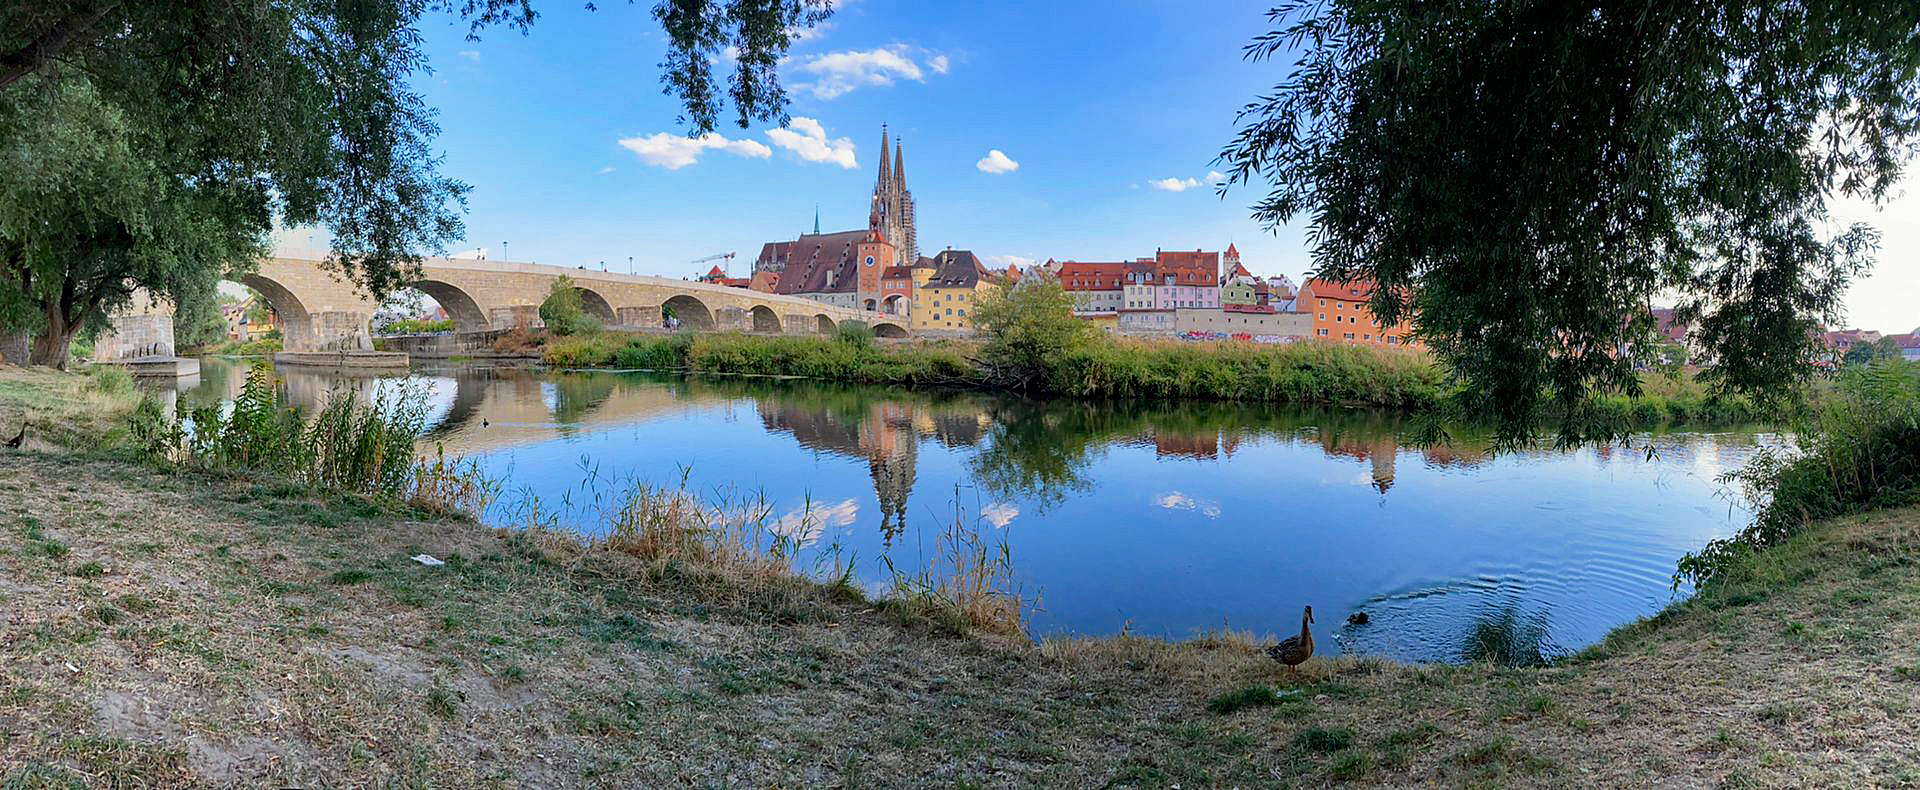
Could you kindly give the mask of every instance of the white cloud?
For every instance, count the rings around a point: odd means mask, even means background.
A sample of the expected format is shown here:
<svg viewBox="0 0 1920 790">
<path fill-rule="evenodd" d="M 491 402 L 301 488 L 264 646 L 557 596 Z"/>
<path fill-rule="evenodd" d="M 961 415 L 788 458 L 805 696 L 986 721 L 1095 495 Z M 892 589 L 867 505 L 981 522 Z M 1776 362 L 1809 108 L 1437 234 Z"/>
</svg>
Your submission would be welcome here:
<svg viewBox="0 0 1920 790">
<path fill-rule="evenodd" d="M 991 174 L 1003 174 L 1017 170 L 1020 165 L 998 149 L 991 149 L 988 154 L 977 162 L 976 166 L 980 171 Z"/>
<path fill-rule="evenodd" d="M 481 52 L 474 50 L 462 50 L 457 53 L 461 57 L 473 61 L 479 61 L 481 57 Z"/>
<path fill-rule="evenodd" d="M 950 66 L 950 59 L 946 54 L 932 56 L 926 63 L 930 69 L 939 74 L 947 74 Z"/>
<path fill-rule="evenodd" d="M 716 133 L 709 133 L 693 138 L 661 132 L 645 137 L 624 138 L 618 141 L 620 145 L 636 153 L 645 164 L 670 169 L 678 169 L 696 163 L 703 152 L 710 149 L 720 150 L 736 155 L 757 158 L 771 157 L 771 148 L 754 140 L 732 140 Z"/>
<path fill-rule="evenodd" d="M 1176 177 L 1148 180 L 1148 185 L 1156 189 L 1173 192 L 1181 192 L 1207 185 L 1218 185 L 1226 182 L 1226 176 L 1218 171 L 1209 171 L 1203 179 L 1189 177 L 1184 179 Z"/>
<path fill-rule="evenodd" d="M 612 166 L 606 166 L 597 171 L 601 174 L 604 174 L 614 172 L 616 168 Z"/>
<path fill-rule="evenodd" d="M 1221 510 L 1218 504 L 1207 500 L 1199 500 L 1178 491 L 1171 491 L 1154 497 L 1154 502 L 1156 506 L 1168 509 L 1195 511 L 1208 518 L 1216 518 L 1220 515 Z"/>
<path fill-rule="evenodd" d="M 796 83 L 794 88 L 809 90 L 819 99 L 832 99 L 863 86 L 887 86 L 900 79 L 923 81 L 924 73 L 920 65 L 911 58 L 909 49 L 902 44 L 893 47 L 862 51 L 837 52 L 816 56 L 799 66 L 800 71 L 816 76 L 816 81 L 809 83 Z"/>
<path fill-rule="evenodd" d="M 991 503 L 981 510 L 981 517 L 989 523 L 998 528 L 1003 528 L 1019 515 L 1020 511 L 1018 507 L 1010 503 Z"/>
<path fill-rule="evenodd" d="M 791 151 L 805 162 L 830 163 L 849 169 L 857 168 L 854 143 L 846 137 L 829 140 L 823 126 L 818 120 L 805 117 L 792 117 L 788 128 L 769 129 L 766 133 L 774 146 Z"/>
<path fill-rule="evenodd" d="M 859 508 L 855 500 L 849 498 L 835 504 L 825 505 L 807 505 L 790 510 L 767 529 L 773 533 L 783 537 L 802 547 L 816 543 L 827 527 L 843 527 L 852 525 L 856 520 Z"/>
</svg>

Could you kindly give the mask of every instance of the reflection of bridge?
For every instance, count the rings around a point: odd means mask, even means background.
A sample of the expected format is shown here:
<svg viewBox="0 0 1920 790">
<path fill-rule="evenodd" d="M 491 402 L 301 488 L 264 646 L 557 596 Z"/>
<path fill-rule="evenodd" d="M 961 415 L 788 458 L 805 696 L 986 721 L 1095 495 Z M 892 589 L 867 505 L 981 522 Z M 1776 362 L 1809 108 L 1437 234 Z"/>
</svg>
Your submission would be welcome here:
<svg viewBox="0 0 1920 790">
<path fill-rule="evenodd" d="M 659 328 L 670 314 L 681 326 L 705 331 L 720 330 L 803 334 L 832 332 L 838 322 L 850 319 L 871 325 L 880 336 L 905 336 L 908 328 L 897 317 L 833 306 L 812 300 L 705 283 L 535 264 L 431 258 L 423 262 L 420 279 L 408 284 L 432 297 L 445 309 L 458 333 L 541 325 L 537 310 L 559 276 L 570 276 L 590 312 L 610 327 Z M 233 278 L 261 293 L 283 322 L 284 346 L 289 351 L 372 349 L 368 325 L 379 305 L 361 292 L 314 259 L 273 258 L 262 262 L 254 272 Z M 107 358 L 117 356 L 112 342 L 103 340 Z M 173 353 L 169 336 L 164 353 Z"/>
</svg>

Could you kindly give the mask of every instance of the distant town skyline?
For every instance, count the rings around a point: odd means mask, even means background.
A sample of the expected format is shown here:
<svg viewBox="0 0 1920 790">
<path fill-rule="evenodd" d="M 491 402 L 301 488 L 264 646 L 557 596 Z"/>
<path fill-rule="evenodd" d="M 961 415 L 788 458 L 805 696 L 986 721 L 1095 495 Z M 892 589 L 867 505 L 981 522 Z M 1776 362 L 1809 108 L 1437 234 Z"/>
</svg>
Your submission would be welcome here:
<svg viewBox="0 0 1920 790">
<path fill-rule="evenodd" d="M 428 17 L 423 26 L 435 71 L 416 83 L 440 115 L 444 173 L 472 184 L 465 241 L 446 252 L 484 249 L 491 258 L 610 268 L 679 278 L 706 271 L 693 260 L 733 251 L 732 272 L 743 277 L 761 243 L 810 231 L 817 213 L 825 231 L 865 228 L 883 122 L 904 145 L 918 211 L 922 255 L 950 246 L 969 249 L 994 268 L 1054 259 L 1122 260 L 1161 249 L 1238 249 L 1253 273 L 1303 279 L 1312 262 L 1300 223 L 1271 234 L 1247 215 L 1265 185 L 1241 186 L 1218 198 L 1216 152 L 1232 135 L 1236 109 L 1283 77 L 1283 63 L 1245 63 L 1240 48 L 1264 28 L 1267 0 L 1222 3 L 1196 14 L 1190 4 L 993 3 L 979 7 L 865 0 L 841 3 L 827 24 L 802 36 L 781 73 L 793 102 L 787 128 L 725 126 L 705 139 L 687 139 L 676 100 L 659 92 L 662 35 L 644 5 L 602 4 L 597 11 L 558 7 L 546 10 L 527 37 L 495 30 L 472 42 L 451 16 Z M 1920 323 L 1920 204 L 1909 176 L 1883 211 L 1848 202 L 1835 205 L 1836 221 L 1870 221 L 1883 235 L 1878 267 L 1848 293 L 1845 325 L 1906 333 Z M 314 234 L 294 229 L 275 238 L 283 251 L 312 250 Z"/>
</svg>

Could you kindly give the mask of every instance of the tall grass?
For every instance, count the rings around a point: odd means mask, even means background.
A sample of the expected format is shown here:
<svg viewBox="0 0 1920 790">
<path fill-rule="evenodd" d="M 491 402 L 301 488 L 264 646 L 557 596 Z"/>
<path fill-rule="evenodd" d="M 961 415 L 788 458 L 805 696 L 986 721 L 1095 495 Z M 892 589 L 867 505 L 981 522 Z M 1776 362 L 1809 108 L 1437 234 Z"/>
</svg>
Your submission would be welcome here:
<svg viewBox="0 0 1920 790">
<path fill-rule="evenodd" d="M 1739 485 L 1757 514 L 1750 525 L 1732 537 L 1713 541 L 1680 561 L 1675 583 L 1707 584 L 1751 552 L 1786 541 L 1812 522 L 1872 509 L 1920 503 L 1920 363 L 1892 360 L 1843 371 L 1828 395 L 1815 401 L 1809 416 L 1796 427 L 1796 445 L 1788 451 L 1763 448 L 1746 467 L 1723 476 L 1722 481 Z"/>
<path fill-rule="evenodd" d="M 472 462 L 446 459 L 443 450 L 433 459 L 415 457 L 415 440 L 425 425 L 424 399 L 414 391 L 384 392 L 364 404 L 350 392 L 334 392 L 314 415 L 306 415 L 283 399 L 266 364 L 255 364 L 230 410 L 217 403 L 194 407 L 181 398 L 171 420 L 152 399 L 144 400 L 129 418 L 131 434 L 140 450 L 153 460 L 220 473 L 271 476 L 329 491 L 357 494 L 378 500 L 407 503 L 441 512 L 481 512 L 491 500 L 496 490 Z"/>
<path fill-rule="evenodd" d="M 576 552 L 581 558 L 620 558 L 643 579 L 654 583 L 697 584 L 703 579 L 725 581 L 703 589 L 755 597 L 753 609 L 776 612 L 792 608 L 797 587 L 844 597 L 867 596 L 855 580 L 856 558 L 848 556 L 836 540 L 825 541 L 825 511 L 810 501 L 795 511 L 776 518 L 774 507 L 761 495 L 725 487 L 703 495 L 688 491 L 685 473 L 677 486 L 603 478 L 592 461 L 581 459 L 581 481 L 564 493 L 557 509 L 529 494 L 515 504 L 505 520 L 550 548 Z M 911 622 L 931 624 L 950 631 L 1025 639 L 1031 603 L 1014 580 L 1012 553 L 1004 531 L 990 539 L 985 524 L 956 505 L 954 518 L 936 537 L 937 549 L 923 568 L 903 569 L 884 557 L 881 608 Z"/>
</svg>

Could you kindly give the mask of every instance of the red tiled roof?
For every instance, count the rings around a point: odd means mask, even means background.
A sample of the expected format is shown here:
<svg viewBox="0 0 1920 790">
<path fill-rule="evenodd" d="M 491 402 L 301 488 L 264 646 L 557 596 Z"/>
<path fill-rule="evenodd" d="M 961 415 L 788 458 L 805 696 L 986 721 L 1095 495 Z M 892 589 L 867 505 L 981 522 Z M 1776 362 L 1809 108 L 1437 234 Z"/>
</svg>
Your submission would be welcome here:
<svg viewBox="0 0 1920 790">
<path fill-rule="evenodd" d="M 881 279 L 910 279 L 913 267 L 898 265 L 885 267 L 881 274 Z"/>
<path fill-rule="evenodd" d="M 1176 285 L 1217 285 L 1220 273 L 1220 257 L 1218 252 L 1161 250 L 1156 254 L 1157 278 L 1164 285 L 1167 275 L 1174 275 Z"/>
<path fill-rule="evenodd" d="M 707 274 L 708 277 L 717 279 L 726 277 L 726 272 L 718 265 L 714 265 Z"/>
<path fill-rule="evenodd" d="M 1118 290 L 1124 285 L 1123 276 L 1127 265 L 1119 262 L 1085 262 L 1069 261 L 1062 264 L 1057 276 L 1065 291 Z"/>
<path fill-rule="evenodd" d="M 1269 305 L 1228 303 L 1221 306 L 1222 312 L 1243 313 L 1251 313 L 1272 314 L 1278 311 Z"/>
<path fill-rule="evenodd" d="M 855 245 L 865 239 L 868 231 L 854 230 L 825 234 L 806 234 L 796 240 L 776 287 L 776 293 L 787 295 L 810 293 L 851 292 L 856 288 L 858 274 Z"/>
<path fill-rule="evenodd" d="M 1369 301 L 1376 286 L 1371 280 L 1362 280 L 1344 284 L 1334 282 L 1318 277 L 1310 277 L 1302 287 L 1303 292 L 1311 288 L 1313 298 L 1335 299 L 1352 302 L 1362 302 Z"/>
<path fill-rule="evenodd" d="M 750 280 L 748 288 L 752 290 L 768 293 L 775 292 L 778 279 L 778 273 L 768 270 L 763 270 L 755 273 Z"/>
</svg>

